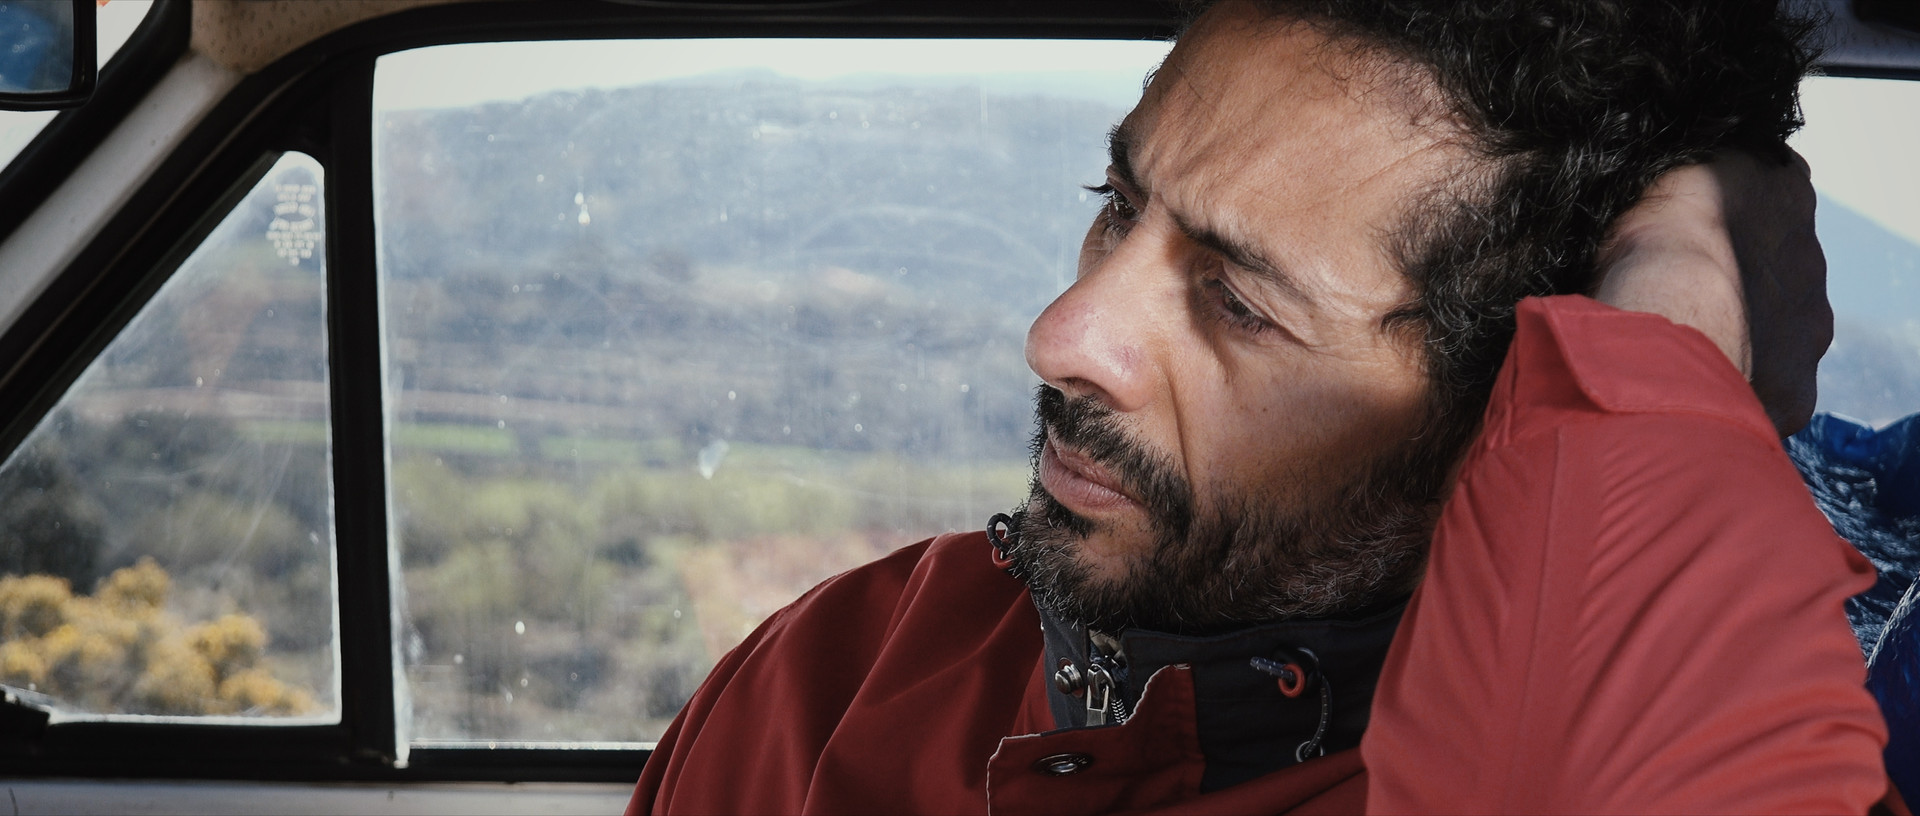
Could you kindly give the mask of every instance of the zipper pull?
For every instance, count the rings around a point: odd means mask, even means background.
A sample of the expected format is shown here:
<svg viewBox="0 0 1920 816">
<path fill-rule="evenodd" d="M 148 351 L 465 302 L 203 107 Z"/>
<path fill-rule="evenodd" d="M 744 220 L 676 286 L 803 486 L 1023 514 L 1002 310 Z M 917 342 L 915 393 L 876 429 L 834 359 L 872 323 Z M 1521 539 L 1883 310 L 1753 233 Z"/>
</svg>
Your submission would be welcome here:
<svg viewBox="0 0 1920 816">
<path fill-rule="evenodd" d="M 1114 681 L 1110 673 L 1100 663 L 1094 662 L 1089 664 L 1085 672 L 1086 712 L 1086 726 L 1100 726 L 1106 724 L 1112 702 Z"/>
</svg>

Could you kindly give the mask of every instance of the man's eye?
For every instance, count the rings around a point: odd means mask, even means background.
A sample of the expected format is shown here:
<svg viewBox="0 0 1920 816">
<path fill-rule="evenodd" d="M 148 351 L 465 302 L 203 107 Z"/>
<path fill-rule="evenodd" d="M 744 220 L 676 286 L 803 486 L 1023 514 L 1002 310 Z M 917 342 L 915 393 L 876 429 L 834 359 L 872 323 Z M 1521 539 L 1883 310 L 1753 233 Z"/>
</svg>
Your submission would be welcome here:
<svg viewBox="0 0 1920 816">
<path fill-rule="evenodd" d="M 1083 189 L 1103 197 L 1105 204 L 1101 215 L 1108 223 L 1109 228 L 1123 231 L 1138 221 L 1139 211 L 1132 202 L 1109 182 L 1096 186 L 1088 186 Z"/>
<path fill-rule="evenodd" d="M 1218 308 L 1220 319 L 1243 330 L 1256 333 L 1263 331 L 1273 326 L 1268 320 L 1250 307 L 1222 280 L 1216 277 L 1208 277 L 1203 280 L 1202 285 L 1209 295 L 1208 301 Z"/>
</svg>

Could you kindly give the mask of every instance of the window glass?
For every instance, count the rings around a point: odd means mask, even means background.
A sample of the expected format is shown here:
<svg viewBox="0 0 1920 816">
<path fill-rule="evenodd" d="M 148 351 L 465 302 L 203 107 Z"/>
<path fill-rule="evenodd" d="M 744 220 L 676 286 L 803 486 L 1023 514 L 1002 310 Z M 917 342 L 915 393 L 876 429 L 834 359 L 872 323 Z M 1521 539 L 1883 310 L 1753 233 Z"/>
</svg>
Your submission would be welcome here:
<svg viewBox="0 0 1920 816">
<path fill-rule="evenodd" d="M 657 737 L 717 659 L 770 614 L 821 579 L 943 530 L 975 529 L 1025 496 L 1033 380 L 1022 360 L 1025 327 L 1072 278 L 1080 240 L 1098 205 L 1080 186 L 1102 180 L 1105 133 L 1137 98 L 1143 77 L 1168 48 L 1159 42 L 714 40 L 489 44 L 426 49 L 383 57 L 376 72 L 376 201 L 388 373 L 393 537 L 403 566 L 401 652 L 415 744 L 571 740 L 643 742 Z"/>
<path fill-rule="evenodd" d="M 1808 126 L 1792 142 L 1810 162 L 1818 195 L 1817 228 L 1829 265 L 1829 295 L 1835 314 L 1835 339 L 1819 369 L 1819 410 L 1843 414 L 1872 426 L 1882 426 L 1920 410 L 1920 192 L 1920 154 L 1912 149 L 1913 134 L 1920 132 L 1920 82 L 1816 77 L 1803 83 L 1803 106 Z"/>
<path fill-rule="evenodd" d="M 153 0 L 112 0 L 96 9 L 97 62 L 102 68 L 126 41 L 151 9 Z M 60 111 L 0 111 L 0 167 L 7 166 Z"/>
<path fill-rule="evenodd" d="M 307 155 L 283 155 L 92 363 L 0 469 L 0 633 L 0 679 L 69 718 L 145 715 L 239 718 L 244 722 L 336 719 L 337 678 L 320 166 Z"/>
</svg>

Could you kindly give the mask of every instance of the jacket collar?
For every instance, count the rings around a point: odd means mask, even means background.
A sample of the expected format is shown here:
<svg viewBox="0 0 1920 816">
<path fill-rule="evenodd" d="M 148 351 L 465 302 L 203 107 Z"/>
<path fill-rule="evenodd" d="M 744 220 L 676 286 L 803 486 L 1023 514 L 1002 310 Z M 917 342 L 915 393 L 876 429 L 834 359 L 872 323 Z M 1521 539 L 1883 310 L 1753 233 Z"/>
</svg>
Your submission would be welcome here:
<svg viewBox="0 0 1920 816">
<path fill-rule="evenodd" d="M 1069 666 L 1082 677 L 1097 663 L 1114 678 L 1113 694 L 1121 701 L 1118 712 L 1109 710 L 1102 725 L 1111 725 L 1138 706 L 1147 680 L 1167 666 L 1182 665 L 1191 668 L 1197 732 L 1206 762 L 1202 791 L 1218 790 L 1297 763 L 1296 750 L 1320 733 L 1317 755 L 1357 747 L 1365 730 L 1377 679 L 1407 601 L 1400 599 L 1384 608 L 1352 618 L 1274 622 L 1203 638 L 1132 629 L 1110 637 L 1070 624 L 1044 609 L 1039 610 L 1045 641 L 1045 666 L 1051 677 Z M 1296 697 L 1283 694 L 1276 676 L 1251 665 L 1254 657 L 1289 663 L 1306 653 L 1326 688 L 1311 687 Z M 1088 728 L 1088 691 L 1084 685 L 1068 694 L 1071 683 L 1048 684 L 1048 702 L 1057 727 Z"/>
</svg>

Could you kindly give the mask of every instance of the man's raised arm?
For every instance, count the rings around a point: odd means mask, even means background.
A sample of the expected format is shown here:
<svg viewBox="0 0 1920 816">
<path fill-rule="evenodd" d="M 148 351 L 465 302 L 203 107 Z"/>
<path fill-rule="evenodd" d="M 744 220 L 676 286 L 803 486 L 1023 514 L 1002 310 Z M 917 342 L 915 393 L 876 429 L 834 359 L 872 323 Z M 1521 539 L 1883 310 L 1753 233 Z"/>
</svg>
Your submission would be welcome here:
<svg viewBox="0 0 1920 816">
<path fill-rule="evenodd" d="M 1370 774 L 1369 809 L 1379 812 L 1864 812 L 1889 792 L 1880 757 L 1886 729 L 1863 683 L 1864 667 L 1841 607 L 1872 581 L 1872 570 L 1815 509 L 1776 436 L 1803 423 L 1811 407 L 1813 370 L 1831 327 L 1804 168 L 1739 157 L 1669 173 L 1619 225 L 1596 296 L 1528 300 L 1487 415 L 1435 537 L 1429 569 L 1387 661 L 1363 751 Z"/>
</svg>

